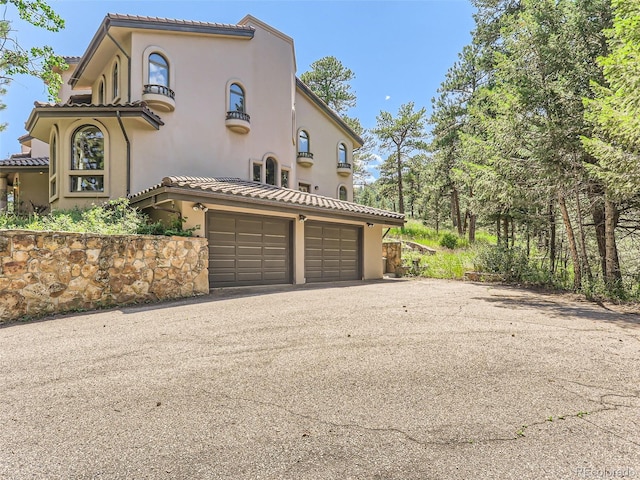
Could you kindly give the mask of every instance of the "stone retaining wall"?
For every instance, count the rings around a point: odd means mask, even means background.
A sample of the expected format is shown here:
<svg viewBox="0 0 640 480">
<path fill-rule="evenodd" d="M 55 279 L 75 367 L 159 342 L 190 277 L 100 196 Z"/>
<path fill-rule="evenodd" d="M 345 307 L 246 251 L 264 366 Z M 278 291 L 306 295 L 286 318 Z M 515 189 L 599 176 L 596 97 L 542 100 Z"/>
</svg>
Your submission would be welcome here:
<svg viewBox="0 0 640 480">
<path fill-rule="evenodd" d="M 382 244 L 383 250 L 383 257 L 386 258 L 386 273 L 393 273 L 400 274 L 399 270 L 402 266 L 402 246 L 401 242 L 397 241 L 398 242 L 385 242 Z"/>
<path fill-rule="evenodd" d="M 0 231 L 0 323 L 24 317 L 32 317 L 65 311 L 93 309 L 99 307 L 176 298 L 208 293 L 208 244 L 205 238 L 79 234 L 73 233 L 23 231 Z"/>
</svg>

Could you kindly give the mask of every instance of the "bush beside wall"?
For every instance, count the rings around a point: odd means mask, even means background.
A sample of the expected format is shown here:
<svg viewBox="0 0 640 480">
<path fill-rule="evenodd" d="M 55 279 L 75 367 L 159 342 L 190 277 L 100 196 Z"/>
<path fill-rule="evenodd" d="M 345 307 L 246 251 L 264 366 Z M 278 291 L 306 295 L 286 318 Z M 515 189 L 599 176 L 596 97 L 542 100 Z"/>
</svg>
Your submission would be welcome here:
<svg viewBox="0 0 640 480">
<path fill-rule="evenodd" d="M 12 230 L 0 232 L 0 323 L 26 317 L 33 317 L 62 312 L 169 299 L 208 293 L 208 246 L 206 238 L 121 235 L 110 236 L 90 234 Z"/>
</svg>

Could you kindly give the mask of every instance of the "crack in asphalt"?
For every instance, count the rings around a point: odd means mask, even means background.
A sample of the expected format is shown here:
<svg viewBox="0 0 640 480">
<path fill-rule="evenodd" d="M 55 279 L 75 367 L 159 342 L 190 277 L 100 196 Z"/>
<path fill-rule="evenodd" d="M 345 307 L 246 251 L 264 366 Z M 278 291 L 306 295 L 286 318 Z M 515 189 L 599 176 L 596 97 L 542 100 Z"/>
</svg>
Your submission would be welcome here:
<svg viewBox="0 0 640 480">
<path fill-rule="evenodd" d="M 290 415 L 337 428 L 346 428 L 344 429 L 354 428 L 366 431 L 380 433 L 391 433 L 400 435 L 411 442 L 422 446 L 435 445 L 440 446 L 461 445 L 465 445 L 473 443 L 480 443 L 503 442 L 518 440 L 517 436 L 505 438 L 500 437 L 477 440 L 441 441 L 425 441 L 417 439 L 401 429 L 390 427 L 370 427 L 353 423 L 338 423 L 294 411 L 279 404 L 242 397 L 234 397 L 226 395 L 220 395 L 230 400 L 243 401 L 249 403 L 272 407 L 290 414 Z"/>
</svg>

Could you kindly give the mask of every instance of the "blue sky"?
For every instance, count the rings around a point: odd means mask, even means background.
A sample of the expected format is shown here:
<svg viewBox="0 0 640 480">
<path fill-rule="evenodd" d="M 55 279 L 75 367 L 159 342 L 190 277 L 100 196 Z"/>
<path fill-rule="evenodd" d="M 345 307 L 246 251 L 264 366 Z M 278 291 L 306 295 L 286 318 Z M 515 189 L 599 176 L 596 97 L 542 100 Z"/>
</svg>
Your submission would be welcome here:
<svg viewBox="0 0 640 480">
<path fill-rule="evenodd" d="M 135 1 L 79 0 L 50 0 L 49 4 L 66 20 L 66 28 L 58 33 L 46 32 L 19 21 L 14 22 L 13 28 L 18 30 L 18 37 L 23 46 L 49 44 L 61 55 L 82 55 L 106 13 L 123 13 L 225 23 L 235 23 L 249 13 L 264 21 L 294 39 L 299 76 L 312 62 L 324 56 L 334 55 L 357 75 L 351 86 L 357 95 L 357 106 L 347 113 L 359 118 L 365 128 L 372 128 L 380 111 L 385 110 L 395 114 L 401 104 L 412 101 L 419 107 L 430 107 L 431 101 L 448 68 L 452 65 L 463 46 L 470 42 L 473 8 L 468 0 L 358 1 L 241 1 L 139 0 Z M 1 114 L 1 121 L 10 124 L 0 135 L 0 159 L 19 151 L 18 137 L 25 133 L 24 125 L 35 100 L 46 100 L 46 91 L 40 81 L 26 77 L 18 77 L 11 83 L 3 100 L 7 107 Z M 6 13 L 7 20 L 15 20 L 15 12 L 10 5 Z"/>
</svg>

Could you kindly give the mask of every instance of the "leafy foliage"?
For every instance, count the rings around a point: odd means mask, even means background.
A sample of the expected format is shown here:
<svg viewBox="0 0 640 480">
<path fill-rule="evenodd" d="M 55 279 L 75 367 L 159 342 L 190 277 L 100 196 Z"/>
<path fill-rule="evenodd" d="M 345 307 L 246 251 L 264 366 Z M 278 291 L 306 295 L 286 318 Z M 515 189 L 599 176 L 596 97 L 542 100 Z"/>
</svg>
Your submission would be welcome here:
<svg viewBox="0 0 640 480">
<path fill-rule="evenodd" d="M 356 106 L 356 97 L 355 93 L 351 91 L 351 86 L 349 82 L 355 78 L 354 72 L 344 66 L 341 61 L 331 55 L 320 59 L 310 64 L 311 70 L 303 73 L 300 77 L 303 82 L 331 108 L 338 114 L 344 114 L 349 108 Z"/>
<path fill-rule="evenodd" d="M 62 57 L 55 54 L 50 46 L 38 46 L 24 49 L 19 42 L 12 24 L 5 19 L 0 19 L 0 78 L 6 82 L 16 75 L 21 74 L 31 75 L 42 79 L 46 85 L 51 99 L 56 99 L 62 82 L 60 71 L 64 71 L 68 67 Z M 64 28 L 65 22 L 44 0 L 0 0 L 0 6 L 9 4 L 16 8 L 20 18 L 34 26 L 55 32 Z"/>
<path fill-rule="evenodd" d="M 458 244 L 458 238 L 456 235 L 446 232 L 448 233 L 443 234 L 443 235 L 440 240 L 440 246 L 447 248 L 452 250 L 455 249 Z"/>
<path fill-rule="evenodd" d="M 123 235 L 142 234 L 192 236 L 194 228 L 184 230 L 182 226 L 184 219 L 178 219 L 167 227 L 160 222 L 149 224 L 147 216 L 130 206 L 127 199 L 117 199 L 86 209 L 58 210 L 46 215 L 39 215 L 35 214 L 28 217 L 22 217 L 11 214 L 0 214 L 0 229 L 20 229 L 42 231 L 56 231 L 113 235 Z"/>
</svg>

